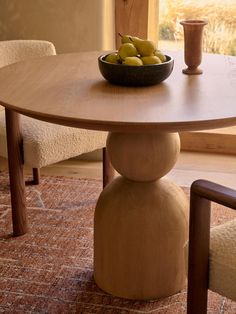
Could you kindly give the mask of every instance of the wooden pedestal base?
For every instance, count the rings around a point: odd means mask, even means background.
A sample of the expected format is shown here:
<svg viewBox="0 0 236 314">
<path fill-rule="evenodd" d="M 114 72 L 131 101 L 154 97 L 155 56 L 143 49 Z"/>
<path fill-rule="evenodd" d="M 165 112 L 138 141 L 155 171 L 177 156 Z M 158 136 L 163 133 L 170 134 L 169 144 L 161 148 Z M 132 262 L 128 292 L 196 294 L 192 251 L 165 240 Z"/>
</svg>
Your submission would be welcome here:
<svg viewBox="0 0 236 314">
<path fill-rule="evenodd" d="M 154 299 L 168 296 L 178 292 L 184 287 L 185 279 L 184 251 L 183 247 L 187 239 L 187 220 L 188 204 L 184 192 L 173 183 L 158 177 L 163 175 L 163 169 L 168 172 L 171 164 L 174 164 L 179 151 L 179 139 L 178 134 L 150 133 L 140 135 L 116 133 L 108 135 L 107 147 L 112 163 L 123 175 L 134 176 L 133 172 L 128 171 L 130 163 L 132 169 L 138 166 L 135 161 L 144 159 L 148 161 L 144 165 L 146 175 L 145 182 L 140 178 L 143 174 L 142 163 L 137 169 L 134 180 L 123 177 L 118 177 L 103 190 L 97 204 L 95 214 L 94 259 L 94 272 L 95 280 L 99 287 L 107 292 L 117 296 L 132 299 Z M 131 154 L 136 155 L 136 160 L 131 160 Z M 120 153 L 113 154 L 115 146 Z M 133 143 L 139 138 L 139 145 Z M 118 147 L 114 144 L 119 141 Z M 152 176 L 152 181 L 147 179 Z M 160 155 L 156 154 L 159 150 Z"/>
</svg>

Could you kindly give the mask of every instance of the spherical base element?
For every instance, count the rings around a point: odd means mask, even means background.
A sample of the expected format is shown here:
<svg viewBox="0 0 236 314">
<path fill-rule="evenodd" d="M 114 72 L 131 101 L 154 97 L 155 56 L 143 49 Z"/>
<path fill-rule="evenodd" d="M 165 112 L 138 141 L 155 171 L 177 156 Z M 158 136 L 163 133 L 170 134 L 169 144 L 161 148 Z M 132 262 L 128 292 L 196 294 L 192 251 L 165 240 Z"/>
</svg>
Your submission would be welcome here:
<svg viewBox="0 0 236 314">
<path fill-rule="evenodd" d="M 136 182 L 119 177 L 103 190 L 97 204 L 95 212 L 94 249 L 94 271 L 95 281 L 101 289 L 116 296 L 132 299 L 155 299 L 168 296 L 178 292 L 183 288 L 185 283 L 184 254 L 184 245 L 187 239 L 188 204 L 184 192 L 173 183 L 162 179 L 154 182 Z"/>
<path fill-rule="evenodd" d="M 116 132 L 112 133 L 109 133 L 107 140 L 107 148 L 113 167 L 123 176 L 131 180 L 144 182 L 145 181 L 152 181 L 160 178 L 170 171 L 174 165 L 178 157 L 180 150 L 180 141 L 178 133 L 153 132 L 145 133 L 123 133 Z"/>
</svg>

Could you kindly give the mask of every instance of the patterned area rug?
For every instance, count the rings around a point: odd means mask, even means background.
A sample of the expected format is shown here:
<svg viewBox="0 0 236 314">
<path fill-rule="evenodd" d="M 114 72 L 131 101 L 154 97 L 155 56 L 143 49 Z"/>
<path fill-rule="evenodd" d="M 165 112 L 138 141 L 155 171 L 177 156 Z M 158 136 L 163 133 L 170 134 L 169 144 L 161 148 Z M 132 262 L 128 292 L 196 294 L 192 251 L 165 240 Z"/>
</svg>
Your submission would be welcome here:
<svg viewBox="0 0 236 314">
<path fill-rule="evenodd" d="M 102 313 L 109 314 L 146 313 L 163 314 L 186 313 L 186 291 L 165 299 L 154 301 L 133 301 L 122 299 L 106 294 L 95 285 L 93 278 L 93 217 L 95 205 L 102 187 L 101 182 L 96 180 L 79 179 L 60 177 L 43 177 L 40 186 L 27 186 L 27 204 L 30 229 L 27 235 L 15 238 L 11 237 L 11 214 L 8 177 L 6 173 L 0 173 L 0 313 L 7 313 Z M 236 314 L 236 304 L 210 291 L 209 296 L 209 313 L 230 314 Z M 234 212 L 220 206 L 215 205 L 213 209 L 213 224 L 218 224 L 236 217 Z"/>
</svg>

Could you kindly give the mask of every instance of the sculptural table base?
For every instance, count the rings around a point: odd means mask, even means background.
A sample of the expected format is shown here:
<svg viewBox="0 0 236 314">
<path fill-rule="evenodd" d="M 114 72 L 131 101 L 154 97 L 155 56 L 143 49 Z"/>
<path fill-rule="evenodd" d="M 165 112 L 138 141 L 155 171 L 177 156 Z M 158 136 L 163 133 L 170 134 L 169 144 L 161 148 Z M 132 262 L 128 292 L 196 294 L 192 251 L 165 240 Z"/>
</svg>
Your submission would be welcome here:
<svg viewBox="0 0 236 314">
<path fill-rule="evenodd" d="M 131 299 L 154 299 L 168 296 L 178 292 L 184 287 L 185 281 L 184 256 L 184 245 L 187 239 L 187 215 L 188 203 L 185 195 L 181 188 L 170 182 L 161 178 L 172 168 L 179 154 L 179 137 L 177 133 L 148 133 L 142 134 L 126 133 L 110 133 L 107 142 L 107 147 L 113 166 L 122 176 L 118 177 L 103 190 L 98 201 L 95 212 L 94 259 L 94 274 L 95 280 L 99 287 L 105 291 L 114 295 Z"/>
</svg>

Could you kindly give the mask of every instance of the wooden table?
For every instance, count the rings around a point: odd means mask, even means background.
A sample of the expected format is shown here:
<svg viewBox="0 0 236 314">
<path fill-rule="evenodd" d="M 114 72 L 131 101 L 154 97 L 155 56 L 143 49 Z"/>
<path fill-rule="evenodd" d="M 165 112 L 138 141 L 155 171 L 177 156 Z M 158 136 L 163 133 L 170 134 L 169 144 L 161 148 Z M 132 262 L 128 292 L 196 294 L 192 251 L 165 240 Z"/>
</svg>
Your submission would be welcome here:
<svg viewBox="0 0 236 314">
<path fill-rule="evenodd" d="M 107 148 L 113 165 L 121 175 L 104 189 L 97 203 L 95 214 L 94 257 L 94 274 L 96 283 L 104 290 L 115 295 L 135 299 L 144 299 L 164 297 L 178 292 L 183 288 L 185 281 L 183 245 L 187 239 L 188 211 L 188 203 L 182 190 L 173 183 L 161 178 L 174 166 L 180 150 L 179 131 L 217 128 L 236 124 L 236 88 L 232 84 L 230 67 L 226 57 L 217 55 L 204 55 L 203 69 L 205 74 L 198 76 L 185 76 L 181 71 L 184 66 L 182 53 L 172 54 L 175 59 L 175 67 L 171 76 L 163 83 L 155 86 L 139 88 L 123 87 L 111 85 L 104 80 L 99 72 L 97 64 L 97 52 L 53 56 L 32 60 L 8 66 L 0 70 L 0 101 L 6 108 L 6 117 L 9 148 L 9 167 L 15 174 L 11 179 L 12 206 L 13 214 L 24 230 L 26 216 L 23 172 L 19 145 L 21 141 L 18 113 L 49 122 L 75 127 L 108 131 Z"/>
</svg>

